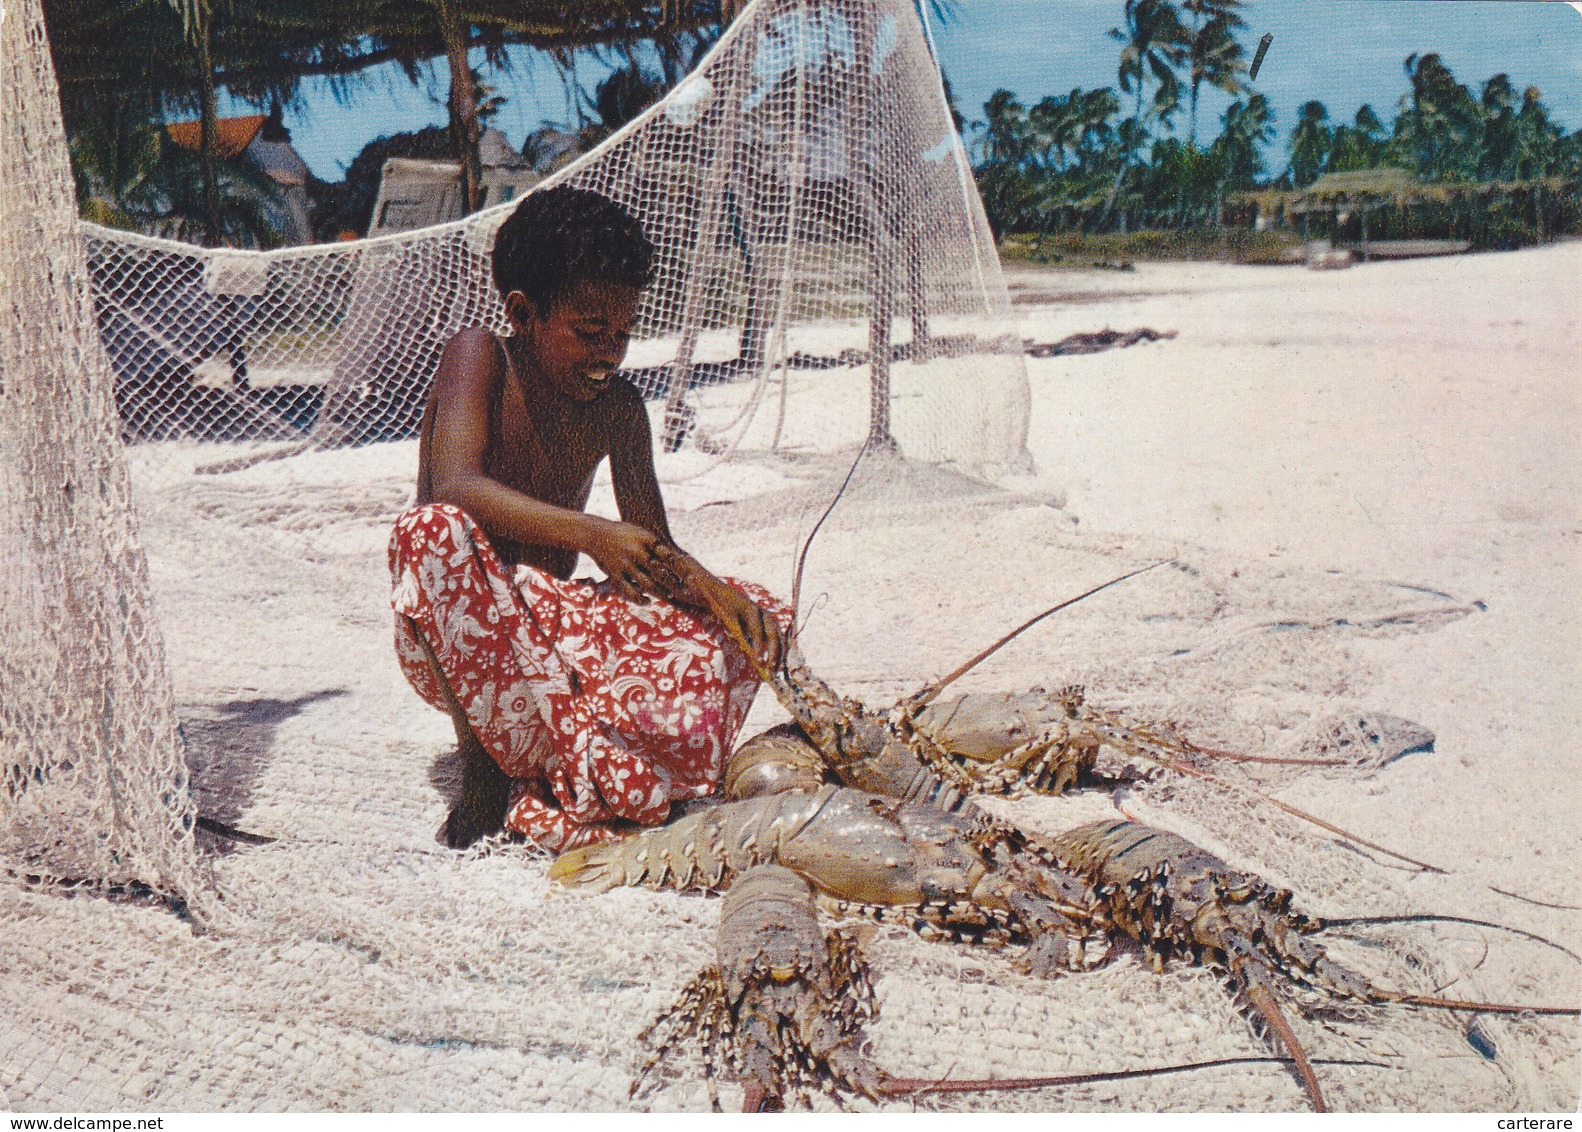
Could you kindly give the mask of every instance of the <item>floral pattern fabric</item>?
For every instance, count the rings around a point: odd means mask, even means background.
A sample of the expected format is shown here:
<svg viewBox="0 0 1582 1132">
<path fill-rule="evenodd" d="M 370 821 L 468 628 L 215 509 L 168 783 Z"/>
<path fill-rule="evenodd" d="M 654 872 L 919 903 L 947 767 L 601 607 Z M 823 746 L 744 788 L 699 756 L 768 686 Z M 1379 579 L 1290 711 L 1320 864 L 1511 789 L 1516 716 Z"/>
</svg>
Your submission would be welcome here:
<svg viewBox="0 0 1582 1132">
<path fill-rule="evenodd" d="M 730 747 L 754 699 L 759 682 L 747 658 L 712 619 L 656 598 L 642 605 L 616 595 L 609 583 L 559 579 L 531 566 L 504 567 L 482 529 L 461 508 L 431 503 L 406 511 L 396 522 L 389 548 L 397 655 L 409 683 L 431 705 L 445 711 L 446 700 L 411 626 L 429 642 L 478 739 L 515 784 L 505 824 L 542 848 L 557 852 L 623 835 L 612 820 L 657 824 L 666 818 L 671 802 L 707 795 L 719 786 Z M 789 611 L 758 586 L 726 580 L 788 627 Z"/>
</svg>

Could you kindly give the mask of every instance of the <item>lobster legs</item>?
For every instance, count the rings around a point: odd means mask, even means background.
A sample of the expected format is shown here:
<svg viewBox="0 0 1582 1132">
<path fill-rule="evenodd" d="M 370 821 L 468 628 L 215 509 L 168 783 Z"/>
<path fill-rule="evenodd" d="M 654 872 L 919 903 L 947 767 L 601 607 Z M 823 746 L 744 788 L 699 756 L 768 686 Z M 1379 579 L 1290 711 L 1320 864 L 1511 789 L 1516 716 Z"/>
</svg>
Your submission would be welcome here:
<svg viewBox="0 0 1582 1132">
<path fill-rule="evenodd" d="M 1055 863 L 1088 879 L 1113 928 L 1141 944 L 1158 972 L 1174 956 L 1207 963 L 1226 972 L 1240 1004 L 1256 1016 L 1290 1056 L 1315 1110 L 1327 1109 L 1310 1060 L 1281 1009 L 1283 985 L 1304 985 L 1333 996 L 1368 1003 L 1392 1002 L 1445 1008 L 1575 1015 L 1575 1008 L 1527 1007 L 1449 1000 L 1382 989 L 1333 960 L 1310 937 L 1324 927 L 1323 922 L 1291 908 L 1292 894 L 1235 869 L 1209 852 L 1172 833 L 1124 820 L 1094 822 L 1058 835 L 1048 846 Z"/>
<path fill-rule="evenodd" d="M 740 875 L 725 896 L 717 944 L 717 965 L 706 969 L 684 989 L 678 1001 L 640 1036 L 656 1046 L 633 1091 L 656 1065 L 685 1043 L 701 1051 L 712 1107 L 719 1110 L 716 1077 L 721 1072 L 747 1089 L 746 1111 L 759 1111 L 780 1097 L 816 1088 L 838 1098 L 842 1090 L 877 1100 L 881 1073 L 860 1051 L 863 1026 L 877 1016 L 877 1005 L 868 969 L 852 937 L 838 931 L 822 936 L 817 923 L 812 891 L 806 881 L 785 867 L 756 865 Z"/>
</svg>

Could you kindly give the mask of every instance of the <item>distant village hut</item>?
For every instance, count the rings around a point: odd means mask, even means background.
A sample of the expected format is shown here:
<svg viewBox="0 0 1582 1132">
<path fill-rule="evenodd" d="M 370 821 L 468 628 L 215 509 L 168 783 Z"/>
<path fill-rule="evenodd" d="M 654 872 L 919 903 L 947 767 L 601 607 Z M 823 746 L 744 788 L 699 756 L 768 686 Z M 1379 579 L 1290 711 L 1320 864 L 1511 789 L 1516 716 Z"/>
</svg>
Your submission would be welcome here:
<svg viewBox="0 0 1582 1132">
<path fill-rule="evenodd" d="M 1457 253 L 1473 247 L 1506 247 L 1538 242 L 1576 222 L 1579 185 L 1575 180 L 1551 177 L 1522 181 L 1464 181 L 1422 182 L 1404 169 L 1385 167 L 1323 174 L 1306 188 L 1295 190 L 1254 190 L 1233 195 L 1228 212 L 1261 230 L 1287 225 L 1301 229 L 1304 239 L 1322 239 L 1351 246 L 1363 260 Z"/>
<path fill-rule="evenodd" d="M 367 235 L 371 237 L 418 229 L 459 219 L 468 214 L 460 166 L 454 162 L 398 158 L 386 160 Z M 516 199 L 543 179 L 497 128 L 489 127 L 480 136 L 479 149 L 484 194 L 481 206 L 486 208 Z"/>
<path fill-rule="evenodd" d="M 221 159 L 247 162 L 270 179 L 277 188 L 272 217 L 281 243 L 287 246 L 310 243 L 313 239 L 307 190 L 310 170 L 291 144 L 291 132 L 283 123 L 281 109 L 277 106 L 270 115 L 259 114 L 218 119 L 216 123 L 216 153 Z M 193 152 L 201 151 L 201 123 L 197 119 L 167 124 L 166 129 L 173 143 Z"/>
</svg>

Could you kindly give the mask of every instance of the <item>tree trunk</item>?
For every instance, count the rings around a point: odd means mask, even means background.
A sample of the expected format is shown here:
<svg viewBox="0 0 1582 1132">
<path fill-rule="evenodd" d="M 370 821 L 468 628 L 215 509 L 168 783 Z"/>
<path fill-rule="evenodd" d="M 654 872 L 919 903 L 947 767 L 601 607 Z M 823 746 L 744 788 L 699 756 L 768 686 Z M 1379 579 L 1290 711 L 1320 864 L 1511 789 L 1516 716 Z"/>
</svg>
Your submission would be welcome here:
<svg viewBox="0 0 1582 1132">
<path fill-rule="evenodd" d="M 206 246 L 217 246 L 221 239 L 221 223 L 215 162 L 217 149 L 217 99 L 212 58 L 212 27 L 208 3 L 200 2 L 194 6 L 196 26 L 194 32 L 198 55 L 201 89 L 200 124 L 200 166 L 203 185 L 204 227 L 204 242 Z"/>
<path fill-rule="evenodd" d="M 1111 186 L 1096 229 L 1101 231 L 1108 220 L 1114 207 L 1119 190 L 1130 163 L 1130 155 L 1127 154 Z M 1141 121 L 1141 106 L 1144 90 L 1143 78 L 1138 77 L 1138 89 L 1134 117 Z"/>
<path fill-rule="evenodd" d="M 448 102 L 450 130 L 461 168 L 467 213 L 476 212 L 482 205 L 483 190 L 476 97 L 468 59 L 468 38 L 453 0 L 434 0 L 450 72 L 450 88 Z"/>
<path fill-rule="evenodd" d="M 860 223 L 867 265 L 869 312 L 868 338 L 870 414 L 866 449 L 896 452 L 897 446 L 890 429 L 891 396 L 892 322 L 896 306 L 895 254 L 880 200 L 883 155 L 875 152 L 878 141 L 878 79 L 869 65 L 877 31 L 872 0 L 856 0 L 848 5 L 857 57 L 863 70 L 858 74 L 851 93 L 845 140 L 847 180 Z"/>
</svg>

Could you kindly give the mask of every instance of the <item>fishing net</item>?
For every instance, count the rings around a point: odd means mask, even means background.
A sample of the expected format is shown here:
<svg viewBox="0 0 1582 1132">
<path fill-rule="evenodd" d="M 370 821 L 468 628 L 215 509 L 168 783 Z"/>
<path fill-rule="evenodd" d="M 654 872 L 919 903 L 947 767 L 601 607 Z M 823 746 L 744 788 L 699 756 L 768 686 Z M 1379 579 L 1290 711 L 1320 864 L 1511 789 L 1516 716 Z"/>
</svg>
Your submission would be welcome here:
<svg viewBox="0 0 1582 1132">
<path fill-rule="evenodd" d="M 0 660 L 6 866 L 21 883 L 0 886 L 0 1100 L 20 1109 L 622 1109 L 645 1055 L 635 1036 L 712 957 L 718 900 L 628 889 L 589 899 L 548 884 L 544 860 L 509 844 L 451 853 L 433 839 L 457 784 L 450 723 L 409 690 L 393 660 L 384 549 L 391 521 L 412 496 L 418 416 L 443 342 L 464 325 L 503 326 L 486 267 L 500 208 L 451 225 L 363 242 L 264 253 L 206 250 L 80 224 L 77 249 L 58 122 L 40 119 L 51 86 L 37 0 L 5 14 L 3 249 L 8 315 L 0 329 Z M 600 189 L 634 210 L 661 251 L 626 373 L 646 395 L 676 537 L 713 568 L 787 591 L 795 550 L 860 448 L 867 454 L 809 557 L 804 649 L 841 690 L 886 704 L 1050 601 L 1155 558 L 1183 557 L 1113 602 L 1078 605 L 1059 632 L 1019 640 L 963 683 L 981 689 L 1085 681 L 1100 702 L 1182 722 L 1188 732 L 1274 750 L 1323 740 L 1297 717 L 1316 695 L 1367 713 L 1368 674 L 1335 622 L 1408 632 L 1378 588 L 1310 585 L 1311 607 L 1290 608 L 1283 579 L 1147 541 L 1081 533 L 1059 509 L 993 481 L 1027 469 L 1028 382 L 999 267 L 917 10 L 902 0 L 757 0 L 669 97 L 552 181 Z M 1133 960 L 1051 983 L 1020 976 L 1002 954 L 934 945 L 886 929 L 867 940 L 884 1014 L 872 1031 L 878 1062 L 899 1075 L 975 1076 L 1121 1069 L 1267 1052 L 1211 976 L 1185 969 L 1161 979 Z M 1316 1057 L 1375 1058 L 1385 1067 L 1320 1068 L 1340 1108 L 1565 1108 L 1575 1032 L 1542 1021 L 1485 1022 L 1501 1059 L 1480 1058 L 1455 1020 L 1370 1010 L 1361 1021 L 1299 1024 Z M 1158 782 L 1126 803 L 1285 884 L 1325 914 L 1387 912 L 1433 903 L 1402 871 L 1205 784 Z M 1281 1109 L 1301 1107 L 1302 1091 L 1279 1065 L 1137 1082 L 931 1102 L 943 1107 Z M 1382 981 L 1425 989 L 1478 961 L 1384 926 L 1342 955 Z M 1105 797 L 999 804 L 1032 828 L 1060 830 L 1112 811 Z M 704 1106 L 702 1079 L 665 1079 L 640 1102 L 657 1110 Z M 27 877 L 84 878 L 122 899 L 63 899 Z M 275 841 L 250 845 L 192 829 L 195 812 Z M 1489 991 L 1543 999 L 1534 963 Z M 150 565 L 140 571 L 118 417 Z M 198 931 L 179 900 L 195 892 L 221 910 Z M 1235 781 L 1271 790 L 1308 781 L 1245 771 Z M 748 729 L 783 718 L 761 697 Z M 590 505 L 613 514 L 607 479 Z"/>
<path fill-rule="evenodd" d="M 565 184 L 600 191 L 638 216 L 658 250 L 658 277 L 644 297 L 625 372 L 653 405 L 662 482 L 732 478 L 741 465 L 815 464 L 867 442 L 912 461 L 981 475 L 1024 468 L 1028 390 L 995 249 L 919 23 L 910 4 L 780 0 L 744 13 L 687 81 L 605 144 L 538 186 Z M 259 458 L 401 440 L 413 436 L 443 344 L 463 326 L 506 327 L 487 271 L 494 234 L 514 202 L 452 224 L 372 240 L 261 253 L 209 251 L 87 226 L 100 329 L 117 374 L 117 395 L 129 440 L 157 445 L 167 475 L 235 469 Z"/>
<path fill-rule="evenodd" d="M 94 327 L 92 302 L 48 48 L 35 4 L 6 12 L 0 75 L 0 281 L 0 690 L 0 848 L 7 873 L 26 884 L 120 890 L 151 887 L 183 901 L 196 893 L 193 817 L 159 628 L 152 611 L 147 565 L 137 532 L 112 396 L 112 375 Z"/>
</svg>

